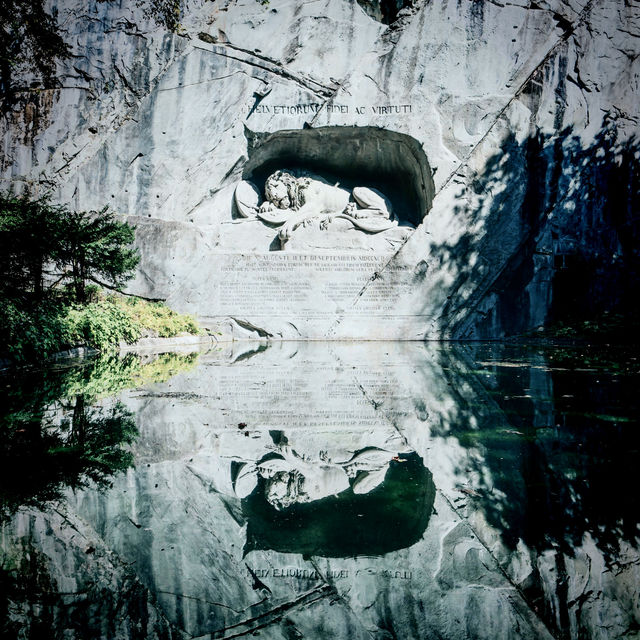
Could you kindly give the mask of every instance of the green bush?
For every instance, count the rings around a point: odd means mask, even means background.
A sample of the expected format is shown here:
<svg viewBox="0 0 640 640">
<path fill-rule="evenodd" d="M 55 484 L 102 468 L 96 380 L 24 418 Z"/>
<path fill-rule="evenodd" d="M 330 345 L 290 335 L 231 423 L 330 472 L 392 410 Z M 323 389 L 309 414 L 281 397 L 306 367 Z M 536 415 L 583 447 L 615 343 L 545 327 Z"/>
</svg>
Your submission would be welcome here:
<svg viewBox="0 0 640 640">
<path fill-rule="evenodd" d="M 115 351 L 121 342 L 132 344 L 145 335 L 164 337 L 173 337 L 184 333 L 199 334 L 200 330 L 193 316 L 178 314 L 162 303 L 149 302 L 144 300 L 111 295 L 103 299 L 96 293 L 97 301 L 86 304 L 68 304 L 63 298 L 47 300 L 34 307 L 26 309 L 8 299 L 0 299 L 0 357 L 6 357 L 18 363 L 38 361 L 49 357 L 60 351 L 79 346 L 90 346 L 106 354 Z"/>
<path fill-rule="evenodd" d="M 73 343 L 86 344 L 94 347 L 103 352 L 117 349 L 120 342 L 133 343 L 139 339 L 143 330 L 138 322 L 118 305 L 109 300 L 102 300 L 84 305 L 75 305 L 68 308 L 64 321 L 67 334 Z"/>
<path fill-rule="evenodd" d="M 173 337 L 182 333 L 199 334 L 200 330 L 193 316 L 177 313 L 161 302 L 150 302 L 139 298 L 111 296 L 108 299 L 122 308 L 144 329 L 159 337 Z"/>
<path fill-rule="evenodd" d="M 93 347 L 103 352 L 116 350 L 120 342 L 132 343 L 144 336 L 173 337 L 182 333 L 199 334 L 199 329 L 193 317 L 177 314 L 162 303 L 117 295 L 105 296 L 96 285 L 118 291 L 132 278 L 139 260 L 138 250 L 134 246 L 134 229 L 106 207 L 99 211 L 77 212 L 60 205 L 52 205 L 48 196 L 33 198 L 27 193 L 17 196 L 0 191 L 0 357 L 20 362 L 42 360 L 57 352 L 80 345 Z"/>
<path fill-rule="evenodd" d="M 11 300 L 5 299 L 0 299 L 0 354 L 18 362 L 31 361 L 46 358 L 67 347 L 72 340 L 66 320 L 66 308 L 52 301 L 46 301 L 27 310 Z"/>
</svg>

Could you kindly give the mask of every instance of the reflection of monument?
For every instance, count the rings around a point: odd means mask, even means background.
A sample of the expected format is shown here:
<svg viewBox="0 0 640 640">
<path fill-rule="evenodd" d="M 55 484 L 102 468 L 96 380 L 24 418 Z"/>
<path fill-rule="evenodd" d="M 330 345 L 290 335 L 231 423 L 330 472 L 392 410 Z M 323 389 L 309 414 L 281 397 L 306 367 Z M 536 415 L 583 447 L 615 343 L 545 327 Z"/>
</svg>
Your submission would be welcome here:
<svg viewBox="0 0 640 640">
<path fill-rule="evenodd" d="M 435 489 L 431 474 L 417 453 L 408 453 L 389 461 L 382 465 L 380 483 L 362 492 L 362 478 L 368 478 L 372 473 L 364 471 L 348 483 L 346 488 L 338 493 L 311 501 L 295 501 L 284 509 L 274 503 L 270 479 L 261 478 L 255 491 L 242 502 L 242 510 L 248 522 L 245 553 L 259 549 L 269 549 L 281 552 L 327 557 L 374 556 L 409 547 L 420 539 L 427 527 L 434 503 Z M 295 481 L 294 476 L 287 474 L 289 482 Z"/>
<path fill-rule="evenodd" d="M 397 441 L 398 450 L 376 446 L 366 446 L 350 453 L 348 447 L 331 447 L 318 451 L 315 439 L 306 434 L 303 439 L 293 431 L 291 443 L 284 431 L 269 431 L 271 442 L 261 454 L 256 450 L 251 454 L 242 440 L 238 442 L 244 450 L 244 460 L 233 460 L 227 468 L 231 482 L 218 482 L 215 489 L 228 497 L 241 499 L 243 520 L 247 522 L 245 552 L 263 549 L 328 557 L 367 556 L 378 555 L 411 546 L 422 537 L 429 521 L 435 496 L 435 489 L 430 471 L 424 466 L 422 458 Z M 204 467 L 193 465 L 193 469 L 202 477 L 207 473 Z"/>
<path fill-rule="evenodd" d="M 265 198 L 263 202 L 259 191 L 255 185 L 248 181 L 241 181 L 236 187 L 234 200 L 240 216 L 247 218 L 258 218 L 266 223 L 280 227 L 278 235 L 282 248 L 296 230 L 302 227 L 312 227 L 314 231 L 328 233 L 340 233 L 351 228 L 370 234 L 386 232 L 398 227 L 398 218 L 394 215 L 389 199 L 377 190 L 364 187 L 356 187 L 351 191 L 330 183 L 322 177 L 311 173 L 282 170 L 269 175 L 265 183 Z M 406 236 L 407 226 L 395 231 L 395 235 Z"/>
<path fill-rule="evenodd" d="M 633 617 L 637 580 L 633 563 L 618 576 L 604 566 L 591 544 L 577 561 L 566 556 L 566 571 L 557 579 L 557 549 L 530 556 L 528 549 L 503 552 L 498 543 L 499 529 L 488 524 L 478 506 L 488 499 L 502 504 L 513 495 L 495 482 L 497 466 L 485 466 L 489 447 L 516 492 L 520 491 L 531 440 L 507 429 L 511 425 L 474 380 L 456 348 L 422 344 L 277 343 L 247 359 L 230 347 L 228 365 L 217 353 L 202 357 L 200 367 L 163 385 L 127 394 L 124 399 L 136 414 L 141 435 L 135 443 L 136 469 L 117 479 L 111 492 L 86 491 L 68 496 L 68 509 L 81 535 L 47 521 L 33 526 L 28 548 L 18 528 L 12 549 L 44 549 L 52 583 L 65 596 L 54 624 L 76 619 L 78 601 L 69 599 L 69 591 L 79 592 L 80 606 L 101 604 L 95 620 L 108 620 L 102 602 L 147 613 L 149 629 L 161 615 L 192 637 L 249 637 L 257 629 L 268 638 L 426 638 L 552 638 L 515 585 L 551 584 L 546 601 L 565 603 L 588 586 L 603 597 L 585 603 L 578 619 L 588 631 L 613 610 L 628 627 Z M 103 587 L 108 562 L 127 567 L 127 578 Z M 504 456 L 506 440 L 520 442 L 517 459 Z M 155 611 L 140 601 L 143 586 L 151 592 Z M 492 434 L 483 450 L 473 445 L 488 428 Z M 620 560 L 638 558 L 632 548 Z"/>
</svg>

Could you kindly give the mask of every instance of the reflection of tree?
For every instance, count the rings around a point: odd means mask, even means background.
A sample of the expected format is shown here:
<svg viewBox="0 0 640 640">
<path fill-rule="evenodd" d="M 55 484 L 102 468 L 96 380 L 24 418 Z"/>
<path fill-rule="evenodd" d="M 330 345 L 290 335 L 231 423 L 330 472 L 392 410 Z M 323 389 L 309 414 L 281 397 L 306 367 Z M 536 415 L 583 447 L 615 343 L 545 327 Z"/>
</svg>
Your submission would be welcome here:
<svg viewBox="0 0 640 640">
<path fill-rule="evenodd" d="M 448 299 L 438 323 L 441 336 L 478 338 L 521 333 L 550 320 L 575 322 L 601 318 L 605 312 L 616 312 L 626 319 L 607 338 L 628 343 L 638 334 L 634 327 L 640 315 L 640 299 L 637 293 L 640 270 L 640 156 L 638 140 L 621 135 L 616 118 L 608 114 L 592 144 L 586 145 L 568 129 L 548 136 L 539 132 L 522 141 L 510 134 L 499 152 L 483 163 L 482 171 L 470 176 L 471 166 L 462 167 L 466 183 L 457 194 L 455 215 L 467 223 L 461 235 L 431 248 L 429 262 L 446 266 L 446 280 L 432 282 L 432 288 L 457 292 Z M 464 468 L 455 469 L 461 478 L 470 472 L 479 479 L 478 495 L 471 498 L 513 551 L 521 539 L 533 553 L 531 585 L 525 585 L 533 605 L 543 589 L 543 580 L 537 573 L 537 560 L 547 553 L 556 560 L 555 604 L 546 605 L 546 620 L 562 634 L 568 629 L 570 605 L 566 564 L 588 533 L 610 562 L 624 540 L 635 543 L 640 499 L 633 490 L 639 459 L 637 441 L 638 414 L 637 378 L 593 362 L 599 375 L 574 370 L 584 367 L 584 355 L 579 352 L 530 353 L 500 347 L 481 353 L 487 361 L 497 355 L 511 365 L 469 375 L 476 358 L 468 359 L 466 369 L 443 355 L 443 364 L 456 403 L 435 426 L 442 435 L 455 436 L 469 451 Z M 513 366 L 513 357 L 523 366 Z"/>
<path fill-rule="evenodd" d="M 479 357 L 520 365 L 492 369 L 491 376 L 465 376 L 476 392 L 476 405 L 461 399 L 455 412 L 449 416 L 447 434 L 456 436 L 463 446 L 482 450 L 482 460 L 471 459 L 468 463 L 491 472 L 478 475 L 484 483 L 477 498 L 491 523 L 502 531 L 505 543 L 513 549 L 519 539 L 538 551 L 557 547 L 569 552 L 589 532 L 602 548 L 615 551 L 622 539 L 635 541 L 637 516 L 640 511 L 640 496 L 628 489 L 634 486 L 635 471 L 640 460 L 636 430 L 640 424 L 640 399 L 637 393 L 637 373 L 612 368 L 611 351 L 601 352 L 602 362 L 593 354 L 589 370 L 579 370 L 584 361 L 580 348 L 557 348 L 541 354 L 538 349 L 510 346 L 492 346 Z M 477 421 L 478 429 L 469 430 L 470 416 Z M 532 381 L 537 375 L 539 385 L 537 394 Z M 449 372 L 454 366 L 448 361 Z"/>
<path fill-rule="evenodd" d="M 137 430 L 132 414 L 120 403 L 96 407 L 91 406 L 92 399 L 82 394 L 76 395 L 69 405 L 62 397 L 66 381 L 64 373 L 58 372 L 53 382 L 41 373 L 31 375 L 22 383 L 31 385 L 29 394 L 15 393 L 6 398 L 0 423 L 3 444 L 0 456 L 0 491 L 1 503 L 0 518 L 6 518 L 22 505 L 36 506 L 60 497 L 63 487 L 79 488 L 91 481 L 107 486 L 112 475 L 129 467 L 133 463 L 132 453 L 125 448 L 136 438 Z M 57 415 L 70 409 L 71 415 L 58 420 Z"/>
<path fill-rule="evenodd" d="M 520 539 L 538 558 L 552 552 L 555 564 L 557 602 L 544 605 L 546 620 L 563 634 L 569 627 L 568 562 L 588 533 L 609 563 L 614 563 L 623 541 L 637 544 L 640 497 L 634 489 L 640 458 L 637 431 L 640 426 L 640 398 L 638 394 L 638 361 L 628 352 L 590 348 L 589 362 L 585 363 L 584 348 L 552 348 L 497 345 L 472 348 L 474 360 L 497 363 L 478 373 L 467 373 L 474 366 L 471 360 L 466 371 L 453 359 L 442 358 L 452 388 L 468 387 L 458 396 L 455 409 L 442 422 L 442 435 L 453 436 L 471 452 L 459 474 L 472 471 L 479 481 L 471 498 L 513 552 Z M 543 592 L 543 583 L 534 560 L 528 584 L 522 585 L 528 598 L 537 606 Z"/>
<path fill-rule="evenodd" d="M 37 371 L 15 371 L 10 379 L 3 380 L 0 403 L 0 519 L 8 517 L 20 506 L 38 506 L 60 497 L 64 487 L 78 488 L 94 482 L 101 486 L 109 486 L 111 476 L 128 468 L 134 461 L 128 447 L 136 438 L 138 433 L 133 416 L 122 403 L 107 399 L 124 389 L 166 380 L 180 371 L 195 366 L 197 355 L 163 354 L 147 362 L 133 355 L 122 358 L 103 358 L 78 366 Z"/>
</svg>

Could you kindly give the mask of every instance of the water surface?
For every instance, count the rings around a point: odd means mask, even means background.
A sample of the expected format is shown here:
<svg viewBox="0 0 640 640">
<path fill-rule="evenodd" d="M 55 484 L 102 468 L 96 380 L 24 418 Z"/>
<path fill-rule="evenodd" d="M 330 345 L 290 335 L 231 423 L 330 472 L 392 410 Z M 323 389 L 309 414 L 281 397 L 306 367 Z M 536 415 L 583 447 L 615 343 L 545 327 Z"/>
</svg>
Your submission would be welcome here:
<svg viewBox="0 0 640 640">
<path fill-rule="evenodd" d="M 634 349 L 401 343 L 249 343 L 195 355 L 83 363 L 4 377 L 2 407 L 2 584 L 9 597 L 0 610 L 8 637 L 87 638 L 227 638 L 257 635 L 268 638 L 640 638 L 638 525 L 640 516 L 637 491 L 640 362 Z"/>
</svg>

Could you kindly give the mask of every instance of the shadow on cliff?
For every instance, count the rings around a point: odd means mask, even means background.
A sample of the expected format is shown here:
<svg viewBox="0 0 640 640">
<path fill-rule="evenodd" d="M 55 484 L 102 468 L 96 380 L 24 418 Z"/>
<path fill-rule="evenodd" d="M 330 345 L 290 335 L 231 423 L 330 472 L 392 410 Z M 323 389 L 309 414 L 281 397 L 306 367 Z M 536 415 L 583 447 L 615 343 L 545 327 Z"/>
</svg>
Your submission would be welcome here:
<svg viewBox="0 0 640 640">
<path fill-rule="evenodd" d="M 606 312 L 616 312 L 638 319 L 640 307 L 637 294 L 640 269 L 640 153 L 637 139 L 622 140 L 614 119 L 606 119 L 593 144 L 587 147 L 568 129 L 554 136 L 533 135 L 521 143 L 512 135 L 506 140 L 500 152 L 487 160 L 483 173 L 467 179 L 458 196 L 459 203 L 453 213 L 466 219 L 468 229 L 453 243 L 431 247 L 431 262 L 446 266 L 456 277 L 440 319 L 439 332 L 444 337 L 459 339 L 496 338 L 522 333 L 550 322 L 592 318 Z"/>
</svg>

